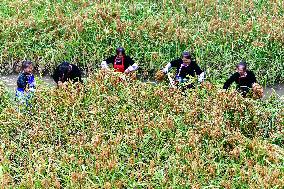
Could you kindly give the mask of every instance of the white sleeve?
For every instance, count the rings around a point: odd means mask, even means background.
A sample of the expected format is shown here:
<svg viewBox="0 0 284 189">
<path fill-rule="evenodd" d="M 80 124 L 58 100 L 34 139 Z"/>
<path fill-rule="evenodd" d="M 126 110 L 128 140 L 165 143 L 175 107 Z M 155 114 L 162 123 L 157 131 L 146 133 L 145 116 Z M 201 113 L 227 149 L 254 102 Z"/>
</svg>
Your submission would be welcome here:
<svg viewBox="0 0 284 189">
<path fill-rule="evenodd" d="M 200 82 L 204 81 L 205 77 L 205 72 L 202 72 L 198 77 L 198 81 Z"/>
<path fill-rule="evenodd" d="M 134 71 L 138 69 L 139 66 L 135 63 L 133 65 L 128 67 L 127 69 L 130 71 Z"/>
<path fill-rule="evenodd" d="M 163 69 L 162 71 L 165 73 L 168 73 L 171 68 L 171 63 L 168 63 Z"/>
<path fill-rule="evenodd" d="M 35 80 L 30 84 L 29 89 L 29 91 L 34 92 L 35 92 L 36 88 L 36 81 Z"/>
<path fill-rule="evenodd" d="M 106 61 L 102 61 L 101 66 L 101 68 L 108 68 L 108 65 Z"/>
</svg>

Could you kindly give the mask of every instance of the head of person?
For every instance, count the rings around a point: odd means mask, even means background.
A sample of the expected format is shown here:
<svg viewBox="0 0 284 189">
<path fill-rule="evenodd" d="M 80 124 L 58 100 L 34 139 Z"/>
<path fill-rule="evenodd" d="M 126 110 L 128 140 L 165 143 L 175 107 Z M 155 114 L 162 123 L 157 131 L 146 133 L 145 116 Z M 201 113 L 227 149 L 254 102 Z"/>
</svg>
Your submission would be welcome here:
<svg viewBox="0 0 284 189">
<path fill-rule="evenodd" d="M 59 81 L 62 81 L 63 82 L 67 80 L 68 76 L 72 69 L 72 65 L 71 67 L 70 63 L 66 62 L 64 62 L 60 64 L 59 69 Z"/>
<path fill-rule="evenodd" d="M 188 51 L 184 51 L 182 54 L 182 60 L 184 64 L 189 65 L 191 62 L 191 55 Z"/>
<path fill-rule="evenodd" d="M 247 65 L 245 61 L 241 61 L 238 65 L 237 63 L 236 70 L 241 76 L 242 76 L 246 74 L 247 69 Z"/>
<path fill-rule="evenodd" d="M 116 50 L 116 54 L 118 58 L 123 58 L 121 57 L 125 56 L 125 49 L 122 47 L 118 47 Z"/>
<path fill-rule="evenodd" d="M 33 70 L 33 66 L 31 61 L 23 61 L 22 64 L 22 68 L 23 72 L 28 74 L 32 74 Z"/>
</svg>

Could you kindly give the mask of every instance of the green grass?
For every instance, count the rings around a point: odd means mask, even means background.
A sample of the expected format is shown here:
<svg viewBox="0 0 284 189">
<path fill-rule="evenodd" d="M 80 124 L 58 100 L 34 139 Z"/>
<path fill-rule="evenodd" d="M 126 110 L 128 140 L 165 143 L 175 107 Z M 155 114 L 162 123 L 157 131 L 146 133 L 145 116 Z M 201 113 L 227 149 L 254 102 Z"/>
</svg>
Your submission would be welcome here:
<svg viewBox="0 0 284 189">
<path fill-rule="evenodd" d="M 200 1 L 196 2 L 190 1 L 166 1 L 160 2 L 134 1 L 123 1 L 117 2 L 107 1 L 93 2 L 81 0 L 77 1 L 21 1 L 17 0 L 9 1 L 4 0 L 0 6 L 0 20 L 2 27 L 0 35 L 0 63 L 2 72 L 8 73 L 13 65 L 26 58 L 33 60 L 37 64 L 38 70 L 45 72 L 50 70 L 61 61 L 67 60 L 80 65 L 83 69 L 90 71 L 98 66 L 103 59 L 114 53 L 114 49 L 121 44 L 127 51 L 144 70 L 152 69 L 157 70 L 171 60 L 179 56 L 183 50 L 187 49 L 192 51 L 202 68 L 206 70 L 209 79 L 221 81 L 234 71 L 234 67 L 240 60 L 245 59 L 249 64 L 249 68 L 256 72 L 257 78 L 261 84 L 283 83 L 283 55 L 283 2 L 261 1 Z"/>
</svg>

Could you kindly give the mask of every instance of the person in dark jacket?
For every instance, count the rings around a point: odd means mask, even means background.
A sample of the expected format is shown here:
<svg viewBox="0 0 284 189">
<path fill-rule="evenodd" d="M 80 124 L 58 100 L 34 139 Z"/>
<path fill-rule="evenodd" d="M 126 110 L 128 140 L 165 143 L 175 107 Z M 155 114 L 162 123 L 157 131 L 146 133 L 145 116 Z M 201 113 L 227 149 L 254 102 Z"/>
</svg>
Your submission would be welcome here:
<svg viewBox="0 0 284 189">
<path fill-rule="evenodd" d="M 82 84 L 81 72 L 79 68 L 75 65 L 68 62 L 62 62 L 61 64 L 57 66 L 57 67 L 54 71 L 53 75 L 52 76 L 54 80 L 57 84 L 59 86 L 66 82 L 70 81 L 74 83 L 77 82 L 81 82 Z"/>
<path fill-rule="evenodd" d="M 176 68 L 175 83 L 176 85 L 187 82 L 188 81 L 190 76 L 194 78 L 197 74 L 198 76 L 198 81 L 201 82 L 205 79 L 205 75 L 204 71 L 202 71 L 196 62 L 191 56 L 191 55 L 188 51 L 184 51 L 182 54 L 182 57 L 172 61 L 169 63 L 161 70 L 156 74 L 156 79 L 159 80 L 163 79 L 164 75 L 167 74 L 172 67 Z M 193 86 L 193 84 L 189 84 L 185 87 L 188 88 L 192 88 Z"/>
<path fill-rule="evenodd" d="M 108 69 L 109 68 L 109 64 L 113 64 L 113 67 L 116 72 L 126 73 L 127 74 L 134 71 L 138 69 L 138 65 L 135 63 L 134 63 L 133 59 L 125 54 L 125 49 L 121 47 L 118 47 L 116 50 L 116 55 L 111 56 L 104 60 L 101 64 L 101 68 L 106 69 Z"/>
<path fill-rule="evenodd" d="M 253 87 L 256 82 L 256 78 L 254 73 L 252 71 L 248 70 L 247 69 L 247 65 L 245 61 L 241 61 L 236 67 L 236 72 L 228 78 L 226 82 L 224 84 L 223 89 L 228 89 L 233 82 L 235 82 L 237 86 L 236 87 L 237 91 L 239 91 L 242 95 L 244 98 L 247 94 Z"/>
<path fill-rule="evenodd" d="M 28 106 L 28 102 L 35 91 L 35 85 L 36 87 L 34 75 L 32 74 L 33 72 L 33 66 L 31 61 L 24 61 L 22 64 L 22 71 L 19 76 L 17 80 L 16 99 L 17 99 L 19 103 L 26 103 Z"/>
</svg>

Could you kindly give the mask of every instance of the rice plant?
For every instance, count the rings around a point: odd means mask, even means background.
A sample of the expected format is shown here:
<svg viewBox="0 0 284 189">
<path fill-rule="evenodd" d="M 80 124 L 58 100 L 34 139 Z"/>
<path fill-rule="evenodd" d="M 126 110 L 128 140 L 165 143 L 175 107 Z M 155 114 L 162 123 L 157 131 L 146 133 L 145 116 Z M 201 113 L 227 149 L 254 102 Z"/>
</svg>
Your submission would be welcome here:
<svg viewBox="0 0 284 189">
<path fill-rule="evenodd" d="M 84 85 L 68 85 L 61 89 L 39 86 L 31 109 L 23 112 L 17 112 L 14 106 L 9 103 L 5 104 L 0 114 L 1 154 L 1 180 L 2 187 L 77 188 L 143 188 L 147 187 L 156 188 L 190 187 L 195 188 L 211 187 L 238 188 L 254 188 L 258 187 L 269 188 L 282 188 L 284 184 L 283 162 L 284 157 L 283 142 L 283 100 L 271 97 L 268 101 L 256 101 L 252 99 L 245 99 L 233 91 L 225 92 L 208 82 L 189 91 L 187 97 L 177 90 L 170 88 L 163 84 L 156 86 L 138 81 L 128 82 L 119 82 L 119 76 L 115 73 L 96 73 L 88 78 Z M 6 93 L 1 93 L 1 99 L 5 99 Z"/>
<path fill-rule="evenodd" d="M 68 60 L 79 65 L 87 71 L 91 71 L 98 66 L 102 59 L 112 53 L 117 46 L 121 45 L 125 47 L 127 51 L 140 65 L 145 72 L 151 69 L 159 69 L 163 65 L 179 55 L 183 49 L 191 50 L 202 67 L 206 69 L 208 76 L 213 80 L 222 80 L 233 70 L 236 63 L 243 59 L 247 60 L 251 69 L 256 72 L 259 82 L 263 84 L 270 84 L 283 82 L 283 65 L 283 1 L 241 1 L 237 0 L 231 1 L 169 1 L 155 2 L 143 1 L 103 1 L 95 2 L 83 0 L 77 1 L 44 1 L 38 0 L 24 1 L 12 0 L 14 1 L 3 0 L 0 6 L 0 19 L 2 27 L 0 37 L 1 71 L 7 73 L 22 60 L 28 58 L 35 62 L 39 71 L 45 73 L 50 72 L 61 60 Z"/>
</svg>

